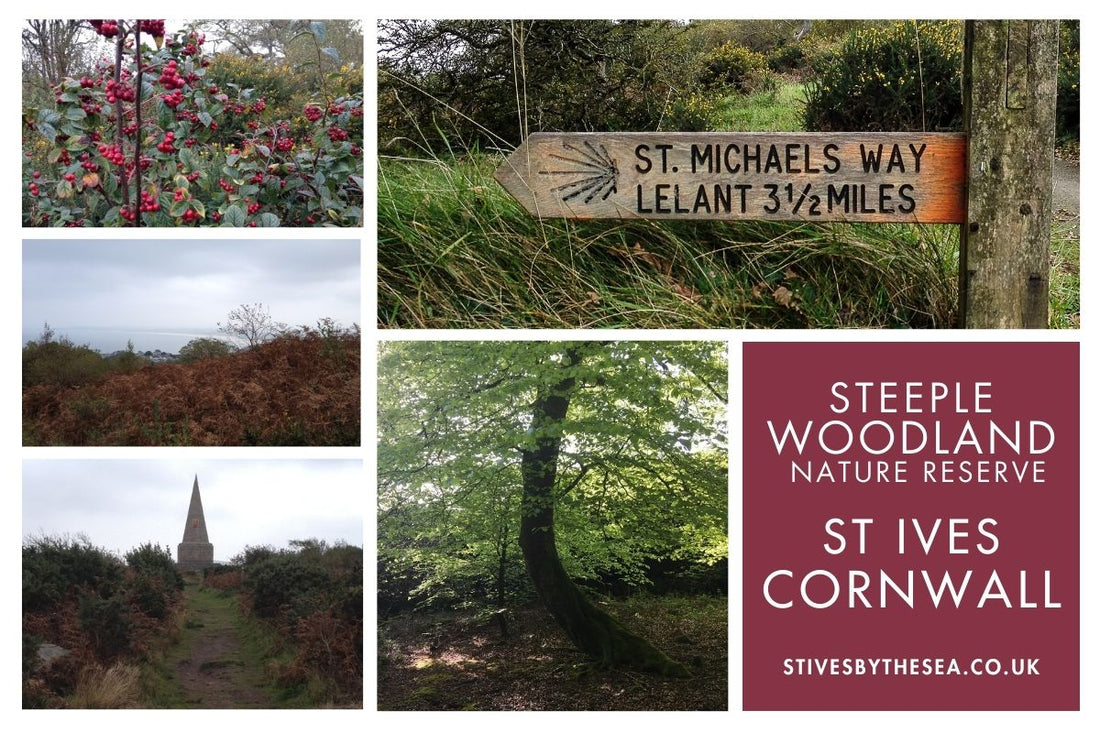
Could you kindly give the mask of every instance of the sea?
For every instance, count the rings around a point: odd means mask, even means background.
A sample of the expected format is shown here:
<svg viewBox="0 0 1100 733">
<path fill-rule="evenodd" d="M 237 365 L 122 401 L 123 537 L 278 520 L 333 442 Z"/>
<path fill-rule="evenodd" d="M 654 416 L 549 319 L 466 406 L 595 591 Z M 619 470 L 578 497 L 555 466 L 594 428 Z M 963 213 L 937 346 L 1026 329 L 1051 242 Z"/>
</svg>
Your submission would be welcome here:
<svg viewBox="0 0 1100 733">
<path fill-rule="evenodd" d="M 218 338 L 224 336 L 214 329 L 186 328 L 153 330 L 143 329 L 127 329 L 88 327 L 59 327 L 51 325 L 55 340 L 65 336 L 76 345 L 86 345 L 104 355 L 126 349 L 128 342 L 132 341 L 135 352 L 154 351 L 158 350 L 176 355 L 182 347 L 194 338 Z M 23 345 L 42 336 L 42 327 L 33 330 L 23 329 Z"/>
</svg>

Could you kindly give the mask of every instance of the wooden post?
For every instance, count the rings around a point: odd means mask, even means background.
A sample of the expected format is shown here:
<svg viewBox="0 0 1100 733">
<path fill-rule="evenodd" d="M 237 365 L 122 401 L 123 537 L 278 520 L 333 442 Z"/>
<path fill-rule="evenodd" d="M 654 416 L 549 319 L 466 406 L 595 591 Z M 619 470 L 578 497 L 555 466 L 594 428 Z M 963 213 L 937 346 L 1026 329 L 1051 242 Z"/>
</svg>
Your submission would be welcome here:
<svg viewBox="0 0 1100 733">
<path fill-rule="evenodd" d="M 962 227 L 960 247 L 960 325 L 969 328 L 1044 328 L 1048 326 L 1049 255 L 1052 220 L 1052 181 L 1058 53 L 1057 20 L 982 20 L 966 22 L 963 80 L 964 129 L 968 135 L 968 223 Z"/>
</svg>

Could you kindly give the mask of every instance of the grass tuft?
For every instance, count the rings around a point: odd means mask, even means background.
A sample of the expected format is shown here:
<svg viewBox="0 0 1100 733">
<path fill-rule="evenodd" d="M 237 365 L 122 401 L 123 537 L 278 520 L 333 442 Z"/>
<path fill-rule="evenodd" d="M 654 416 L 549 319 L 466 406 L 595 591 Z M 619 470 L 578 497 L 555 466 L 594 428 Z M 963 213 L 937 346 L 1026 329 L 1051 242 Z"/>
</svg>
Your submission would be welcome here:
<svg viewBox="0 0 1100 733">
<path fill-rule="evenodd" d="M 140 670 L 134 665 L 119 663 L 107 668 L 97 665 L 86 667 L 81 671 L 76 688 L 69 703 L 70 707 L 82 709 L 116 709 L 137 707 L 141 695 Z"/>
<path fill-rule="evenodd" d="M 386 327 L 442 328 L 525 327 L 545 328 L 944 327 L 953 325 L 957 304 L 957 227 L 923 225 L 827 225 L 760 222 L 540 221 L 526 213 L 491 177 L 501 158 L 486 154 L 469 154 L 446 160 L 382 159 L 379 164 L 379 325 Z"/>
</svg>

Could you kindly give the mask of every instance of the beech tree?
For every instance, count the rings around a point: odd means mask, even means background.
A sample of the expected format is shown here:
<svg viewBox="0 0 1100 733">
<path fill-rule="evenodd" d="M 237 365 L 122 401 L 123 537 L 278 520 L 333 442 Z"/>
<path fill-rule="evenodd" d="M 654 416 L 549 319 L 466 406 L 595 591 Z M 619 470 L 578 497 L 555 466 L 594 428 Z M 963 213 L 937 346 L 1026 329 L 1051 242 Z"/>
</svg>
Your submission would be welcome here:
<svg viewBox="0 0 1100 733">
<path fill-rule="evenodd" d="M 670 675 L 686 675 L 685 668 L 592 603 L 576 582 L 610 575 L 644 586 L 649 563 L 672 558 L 707 565 L 726 558 L 725 358 L 722 344 L 646 342 L 389 342 L 380 346 L 378 406 L 379 559 L 389 575 L 405 577 L 414 593 L 439 598 L 456 568 L 464 565 L 497 608 L 502 632 L 507 632 L 503 611 L 519 554 L 530 586 L 576 647 L 601 662 Z"/>
</svg>

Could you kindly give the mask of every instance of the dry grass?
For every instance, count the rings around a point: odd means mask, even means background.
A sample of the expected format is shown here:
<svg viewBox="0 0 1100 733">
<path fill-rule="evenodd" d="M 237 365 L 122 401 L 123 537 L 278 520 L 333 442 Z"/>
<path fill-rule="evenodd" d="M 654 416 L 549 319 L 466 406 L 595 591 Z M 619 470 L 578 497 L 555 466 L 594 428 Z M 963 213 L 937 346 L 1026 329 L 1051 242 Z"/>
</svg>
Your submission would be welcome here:
<svg viewBox="0 0 1100 733">
<path fill-rule="evenodd" d="M 97 664 L 86 667 L 81 671 L 76 688 L 68 704 L 69 707 L 84 709 L 117 709 L 138 707 L 141 691 L 139 667 L 129 664 L 117 663 L 109 668 L 105 668 Z"/>
</svg>

